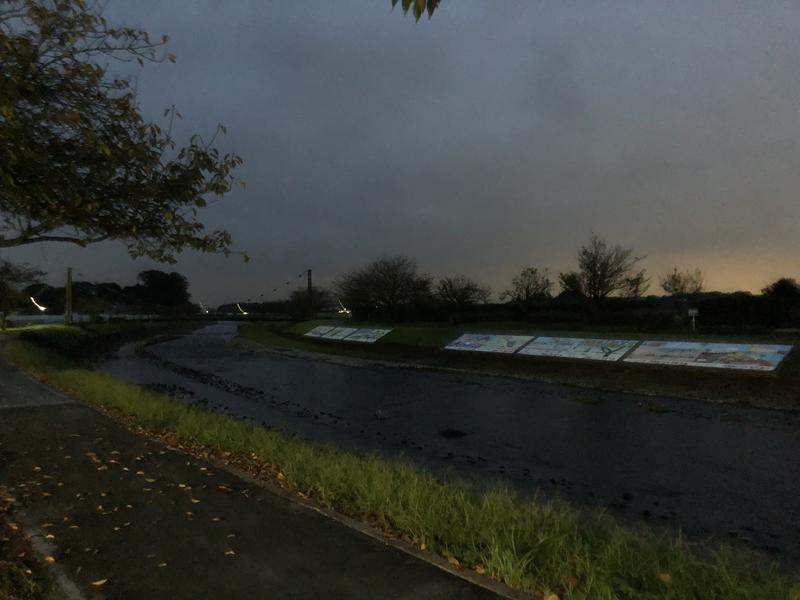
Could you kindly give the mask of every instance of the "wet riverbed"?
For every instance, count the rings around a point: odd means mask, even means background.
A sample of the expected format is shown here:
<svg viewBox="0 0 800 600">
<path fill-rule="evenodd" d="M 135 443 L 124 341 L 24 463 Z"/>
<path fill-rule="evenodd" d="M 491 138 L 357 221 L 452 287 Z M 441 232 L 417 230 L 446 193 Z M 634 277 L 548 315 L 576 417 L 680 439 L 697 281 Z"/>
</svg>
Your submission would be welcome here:
<svg viewBox="0 0 800 600">
<path fill-rule="evenodd" d="M 357 367 L 272 353 L 252 352 L 229 344 L 236 331 L 235 324 L 217 324 L 180 338 L 147 348 L 150 356 L 137 356 L 129 345 L 101 368 L 133 381 L 165 389 L 180 399 L 259 421 L 270 426 L 349 449 L 401 453 L 435 470 L 445 469 L 480 482 L 500 480 L 521 490 L 555 493 L 575 503 L 604 507 L 623 520 L 680 527 L 692 537 L 714 537 L 749 545 L 793 563 L 800 560 L 800 412 L 773 411 L 578 389 L 568 386 L 503 378 L 390 367 Z"/>
</svg>

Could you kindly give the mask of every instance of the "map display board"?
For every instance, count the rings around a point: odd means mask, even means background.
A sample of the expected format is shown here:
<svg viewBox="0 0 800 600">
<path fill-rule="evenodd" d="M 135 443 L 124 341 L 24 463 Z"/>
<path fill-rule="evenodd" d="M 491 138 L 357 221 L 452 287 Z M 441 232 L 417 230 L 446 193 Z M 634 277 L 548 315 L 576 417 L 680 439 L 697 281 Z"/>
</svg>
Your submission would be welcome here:
<svg viewBox="0 0 800 600">
<path fill-rule="evenodd" d="M 776 368 L 791 349 L 792 345 L 750 344 L 709 343 L 671 341 L 648 341 L 641 344 L 624 362 L 733 369 L 771 371 Z"/>
<path fill-rule="evenodd" d="M 323 337 L 325 339 L 341 340 L 346 338 L 352 334 L 357 331 L 357 328 L 341 327 L 334 327 L 331 331 L 327 332 Z"/>
<path fill-rule="evenodd" d="M 520 354 L 524 355 L 584 359 L 612 361 L 618 360 L 637 345 L 638 341 L 633 340 L 578 338 L 540 336 L 520 350 Z"/>
<path fill-rule="evenodd" d="M 325 335 L 331 332 L 335 328 L 331 326 L 317 326 L 304 334 L 305 336 L 319 338 L 325 337 Z"/>
<path fill-rule="evenodd" d="M 506 335 L 484 334 L 474 334 L 466 333 L 448 344 L 444 349 L 454 350 L 501 353 L 514 353 L 534 338 L 530 336 Z"/>
<path fill-rule="evenodd" d="M 373 343 L 390 332 L 391 329 L 360 328 L 346 338 L 346 341 L 350 342 Z"/>
</svg>

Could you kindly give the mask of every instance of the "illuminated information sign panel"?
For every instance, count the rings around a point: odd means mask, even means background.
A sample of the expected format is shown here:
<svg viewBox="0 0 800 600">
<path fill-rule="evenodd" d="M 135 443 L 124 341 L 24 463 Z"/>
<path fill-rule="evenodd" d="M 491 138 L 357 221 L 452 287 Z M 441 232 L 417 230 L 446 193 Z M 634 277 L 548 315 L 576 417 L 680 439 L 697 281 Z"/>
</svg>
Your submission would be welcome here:
<svg viewBox="0 0 800 600">
<path fill-rule="evenodd" d="M 624 362 L 731 369 L 773 371 L 793 347 L 790 345 L 707 343 L 672 341 L 650 341 L 642 343 Z"/>
<path fill-rule="evenodd" d="M 309 337 L 323 338 L 327 334 L 331 332 L 335 328 L 331 326 L 318 326 L 303 334 Z"/>
<path fill-rule="evenodd" d="M 357 328 L 341 327 L 335 327 L 329 332 L 322 336 L 326 339 L 341 340 L 346 338 L 353 333 L 357 331 Z"/>
<path fill-rule="evenodd" d="M 390 332 L 392 329 L 362 328 L 343 327 L 333 326 L 318 326 L 304 334 L 306 336 L 321 339 L 350 341 L 364 343 L 373 343 Z"/>
<path fill-rule="evenodd" d="M 346 337 L 346 341 L 350 342 L 373 343 L 387 334 L 392 330 L 390 329 L 380 329 L 360 328 L 353 333 Z"/>
<path fill-rule="evenodd" d="M 534 338 L 530 336 L 481 334 L 474 334 L 466 333 L 448 344 L 445 349 L 452 350 L 485 352 L 500 353 L 514 353 Z"/>
<path fill-rule="evenodd" d="M 582 338 L 552 337 L 540 336 L 520 350 L 519 354 L 537 356 L 614 361 L 619 359 L 636 346 L 638 342 L 634 340 L 625 340 Z"/>
</svg>

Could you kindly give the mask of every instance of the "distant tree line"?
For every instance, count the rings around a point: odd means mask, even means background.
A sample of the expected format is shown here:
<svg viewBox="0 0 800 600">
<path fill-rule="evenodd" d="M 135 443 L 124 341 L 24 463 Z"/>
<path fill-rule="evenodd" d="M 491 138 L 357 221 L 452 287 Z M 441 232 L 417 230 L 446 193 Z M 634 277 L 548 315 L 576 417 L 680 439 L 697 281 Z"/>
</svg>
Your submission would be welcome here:
<svg viewBox="0 0 800 600">
<path fill-rule="evenodd" d="M 499 302 L 492 302 L 492 289 L 467 275 L 436 277 L 420 271 L 415 260 L 403 255 L 380 258 L 337 278 L 330 289 L 314 286 L 310 297 L 305 287 L 292 291 L 286 299 L 267 302 L 244 302 L 221 305 L 217 310 L 222 313 L 270 313 L 301 319 L 320 312 L 349 311 L 359 320 L 433 320 L 455 322 L 482 320 L 523 320 L 550 325 L 624 325 L 643 330 L 666 330 L 686 324 L 688 307 L 700 309 L 699 326 L 719 330 L 776 327 L 800 327 L 800 285 L 792 278 L 782 278 L 763 288 L 761 295 L 704 291 L 704 274 L 698 269 L 674 269 L 657 278 L 663 295 L 647 295 L 651 279 L 633 249 L 593 235 L 577 251 L 576 268 L 553 275 L 545 268 L 529 265 L 511 278 L 510 285 L 497 295 Z M 150 270 L 139 272 L 136 284 L 123 287 L 116 283 L 74 282 L 73 291 L 75 311 L 90 313 L 119 312 L 195 313 L 200 309 L 190 301 L 188 280 L 178 273 Z M 38 283 L 43 274 L 30 267 L 14 265 L 0 259 L 0 318 L 13 310 L 34 310 L 30 297 L 56 314 L 64 311 L 65 288 Z"/>
<path fill-rule="evenodd" d="M 343 275 L 334 281 L 331 293 L 324 296 L 352 310 L 357 319 L 396 320 L 425 319 L 454 321 L 524 319 L 548 323 L 573 323 L 623 324 L 646 329 L 667 329 L 687 323 L 687 310 L 690 306 L 701 310 L 701 323 L 715 328 L 778 327 L 800 326 L 800 287 L 793 279 L 783 278 L 764 288 L 761 297 L 744 292 L 730 294 L 704 291 L 704 275 L 700 269 L 675 269 L 658 277 L 662 295 L 648 295 L 652 278 L 641 265 L 644 257 L 637 255 L 632 247 L 611 243 L 597 235 L 592 235 L 577 251 L 577 268 L 552 276 L 545 267 L 527 266 L 513 277 L 508 288 L 498 294 L 499 303 L 491 303 L 492 292 L 489 287 L 465 275 L 437 278 L 419 271 L 416 261 L 406 256 L 383 257 Z M 560 292 L 554 295 L 557 284 Z"/>
<path fill-rule="evenodd" d="M 72 286 L 73 305 L 74 311 L 86 314 L 123 313 L 194 314 L 199 308 L 191 303 L 188 280 L 182 275 L 176 272 L 169 273 L 157 270 L 146 270 L 138 273 L 136 285 L 123 286 L 113 282 L 99 282 L 75 281 Z M 16 273 L 13 296 L 3 292 L 12 287 L 4 273 L 0 260 L 0 296 L 6 311 L 17 310 L 30 313 L 37 310 L 31 301 L 31 297 L 40 305 L 46 307 L 48 314 L 62 314 L 65 309 L 66 289 L 62 286 L 52 286 L 38 281 L 44 274 L 26 267 L 22 273 Z"/>
</svg>

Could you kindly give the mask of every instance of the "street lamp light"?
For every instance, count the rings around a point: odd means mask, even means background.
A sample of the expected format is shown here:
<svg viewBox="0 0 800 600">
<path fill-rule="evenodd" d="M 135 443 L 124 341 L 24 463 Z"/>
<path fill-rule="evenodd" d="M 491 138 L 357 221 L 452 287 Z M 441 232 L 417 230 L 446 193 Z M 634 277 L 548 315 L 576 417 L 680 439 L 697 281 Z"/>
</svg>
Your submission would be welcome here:
<svg viewBox="0 0 800 600">
<path fill-rule="evenodd" d="M 45 306 L 43 306 L 37 303 L 33 296 L 31 296 L 30 299 L 33 304 L 42 312 L 46 311 L 47 310 Z"/>
</svg>

